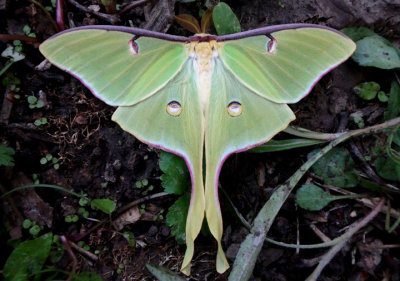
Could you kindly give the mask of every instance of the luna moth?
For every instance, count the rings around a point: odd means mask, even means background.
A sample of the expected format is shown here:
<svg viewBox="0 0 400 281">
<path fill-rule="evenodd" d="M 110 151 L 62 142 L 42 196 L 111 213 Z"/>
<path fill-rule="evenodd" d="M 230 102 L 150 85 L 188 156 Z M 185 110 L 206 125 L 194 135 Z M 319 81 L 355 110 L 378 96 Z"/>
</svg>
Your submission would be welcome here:
<svg viewBox="0 0 400 281">
<path fill-rule="evenodd" d="M 184 158 L 190 172 L 192 185 L 190 204 L 186 221 L 186 251 L 181 270 L 184 274 L 190 275 L 190 264 L 194 250 L 194 242 L 200 231 L 205 216 L 210 230 L 218 245 L 216 264 L 217 271 L 222 273 L 229 267 L 221 243 L 223 229 L 218 194 L 218 179 L 222 165 L 230 154 L 243 151 L 263 143 L 288 126 L 296 118 L 287 103 L 295 103 L 309 93 L 315 83 L 327 72 L 348 58 L 355 49 L 355 44 L 346 36 L 331 28 L 309 24 L 288 24 L 261 28 L 235 34 L 220 36 L 199 34 L 189 37 L 175 36 L 134 28 L 110 26 L 90 26 L 75 28 L 57 34 L 41 44 L 40 51 L 53 64 L 75 76 L 91 90 L 94 95 L 109 105 L 118 107 L 112 117 L 121 127 L 146 144 L 174 153 Z M 206 170 L 203 177 L 203 163 Z"/>
</svg>

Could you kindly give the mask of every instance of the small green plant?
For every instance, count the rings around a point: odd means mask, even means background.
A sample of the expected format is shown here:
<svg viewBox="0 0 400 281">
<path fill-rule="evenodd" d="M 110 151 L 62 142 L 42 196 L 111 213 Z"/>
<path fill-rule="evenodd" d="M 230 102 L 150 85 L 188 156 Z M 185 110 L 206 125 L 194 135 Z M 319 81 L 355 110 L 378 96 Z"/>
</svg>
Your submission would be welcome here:
<svg viewBox="0 0 400 281">
<path fill-rule="evenodd" d="M 76 215 L 67 215 L 65 218 L 65 222 L 69 223 L 73 223 L 78 221 L 79 219 L 80 218 Z"/>
<path fill-rule="evenodd" d="M 82 207 L 78 209 L 78 214 L 79 214 L 84 218 L 88 218 L 89 216 L 89 212 L 84 208 Z"/>
<path fill-rule="evenodd" d="M 145 213 L 146 212 L 146 208 L 145 204 L 141 204 L 140 207 L 139 212 L 141 215 Z"/>
<path fill-rule="evenodd" d="M 39 126 L 47 124 L 48 122 L 46 117 L 42 117 L 40 118 L 35 120 L 34 123 L 35 126 Z"/>
<path fill-rule="evenodd" d="M 23 32 L 24 32 L 26 36 L 31 37 L 32 37 L 36 38 L 36 34 L 32 32 L 32 28 L 28 25 L 25 25 L 23 28 Z"/>
<path fill-rule="evenodd" d="M 15 76 L 12 72 L 7 72 L 7 73 L 3 79 L 2 80 L 2 85 L 9 88 L 10 90 L 16 93 L 20 91 L 20 89 L 18 85 L 22 83 L 21 82 L 20 79 Z M 20 95 L 15 93 L 13 97 L 16 99 L 20 99 Z"/>
<path fill-rule="evenodd" d="M 124 270 L 125 268 L 124 264 L 120 263 L 118 266 L 117 271 L 116 269 L 117 274 L 121 274 Z"/>
<path fill-rule="evenodd" d="M 86 196 L 88 195 L 82 192 L 80 195 L 79 204 L 80 206 L 85 207 L 90 201 L 90 199 Z"/>
<path fill-rule="evenodd" d="M 90 249 L 90 246 L 86 244 L 83 240 L 79 241 L 78 241 L 77 245 L 87 251 L 91 250 Z"/>
<path fill-rule="evenodd" d="M 153 217 L 153 221 L 158 221 L 156 220 L 162 221 L 164 219 L 163 212 L 164 214 L 164 209 L 161 209 L 158 214 L 154 215 Z"/>
<path fill-rule="evenodd" d="M 1 144 L 0 145 L 0 166 L 10 166 L 10 167 L 15 165 L 13 157 L 15 153 L 14 149 L 5 145 Z"/>
<path fill-rule="evenodd" d="M 40 108 L 44 107 L 44 102 L 33 95 L 31 95 L 27 97 L 27 101 L 29 105 L 29 108 L 32 109 L 36 108 Z"/>
<path fill-rule="evenodd" d="M 25 229 L 29 229 L 29 233 L 35 238 L 36 238 L 42 229 L 42 227 L 38 225 L 35 221 L 32 221 L 28 219 L 25 219 L 22 224 L 22 227 Z"/>
<path fill-rule="evenodd" d="M 38 175 L 34 173 L 35 174 L 30 175 L 32 176 L 33 184 L 39 184 L 40 182 L 38 178 Z"/>
<path fill-rule="evenodd" d="M 359 128 L 364 128 L 365 126 L 364 120 L 361 116 L 357 115 L 353 116 L 353 118 L 354 123 L 356 123 Z"/>
<path fill-rule="evenodd" d="M 148 182 L 148 180 L 146 179 L 142 179 L 144 180 L 138 181 L 135 183 L 136 188 L 141 188 L 147 186 Z"/>
<path fill-rule="evenodd" d="M 129 246 L 134 247 L 136 243 L 135 237 L 133 233 L 129 231 L 124 231 L 122 234 L 122 235 L 128 242 Z"/>
<path fill-rule="evenodd" d="M 49 163 L 51 163 L 54 169 L 58 170 L 60 166 L 59 162 L 58 164 L 59 159 L 56 158 L 52 156 L 52 155 L 48 153 L 49 154 L 46 154 L 44 158 L 43 156 L 40 160 L 40 164 L 45 165 Z"/>
</svg>

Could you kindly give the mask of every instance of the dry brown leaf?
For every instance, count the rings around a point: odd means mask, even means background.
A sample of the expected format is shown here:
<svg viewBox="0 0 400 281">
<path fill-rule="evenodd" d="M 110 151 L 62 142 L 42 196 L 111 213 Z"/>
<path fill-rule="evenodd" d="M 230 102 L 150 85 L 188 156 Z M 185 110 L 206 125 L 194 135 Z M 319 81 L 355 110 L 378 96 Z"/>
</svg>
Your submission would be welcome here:
<svg viewBox="0 0 400 281">
<path fill-rule="evenodd" d="M 201 19 L 201 31 L 202 33 L 206 33 L 210 26 L 211 25 L 213 24 L 212 13 L 214 6 L 205 11 Z"/>
<path fill-rule="evenodd" d="M 197 33 L 201 33 L 201 30 L 198 22 L 197 19 L 192 16 L 188 14 L 182 14 L 175 16 L 176 21 L 184 28 L 196 34 Z"/>
<path fill-rule="evenodd" d="M 114 225 L 115 227 L 118 231 L 122 230 L 125 225 L 132 224 L 139 220 L 141 217 L 141 215 L 138 206 L 134 206 L 127 211 L 125 212 L 121 215 L 114 221 Z"/>
</svg>

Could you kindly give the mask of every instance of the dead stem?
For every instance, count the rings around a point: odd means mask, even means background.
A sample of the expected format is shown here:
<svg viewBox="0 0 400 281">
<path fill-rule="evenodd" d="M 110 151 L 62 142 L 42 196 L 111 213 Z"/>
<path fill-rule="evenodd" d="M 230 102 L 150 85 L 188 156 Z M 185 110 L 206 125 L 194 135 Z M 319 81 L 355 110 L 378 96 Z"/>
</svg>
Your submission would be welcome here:
<svg viewBox="0 0 400 281">
<path fill-rule="evenodd" d="M 132 9 L 136 8 L 136 7 L 144 5 L 149 2 L 151 1 L 149 0 L 138 0 L 140 1 L 135 1 L 129 4 L 119 11 L 118 14 L 120 15 L 125 13 Z"/>
<path fill-rule="evenodd" d="M 363 227 L 369 223 L 380 211 L 384 204 L 385 200 L 384 197 L 372 210 L 369 214 L 362 219 L 350 225 L 346 233 L 339 237 L 341 241 L 331 248 L 322 258 L 318 265 L 310 276 L 305 281 L 313 281 L 317 280 L 320 274 L 324 268 L 333 258 L 337 253 L 337 252 L 341 250 L 352 236 Z"/>
<path fill-rule="evenodd" d="M 38 39 L 36 37 L 32 37 L 21 35 L 16 35 L 4 34 L 0 34 L 0 40 L 17 40 L 29 42 L 34 42 L 32 43 L 38 42 Z"/>
<path fill-rule="evenodd" d="M 78 246 L 78 245 L 71 241 L 69 241 L 70 244 L 72 248 L 73 248 L 79 252 L 80 253 L 86 256 L 91 259 L 91 260 L 96 261 L 99 259 L 97 255 L 94 254 L 89 251 L 86 250 L 81 247 Z"/>
<path fill-rule="evenodd" d="M 119 23 L 119 17 L 115 15 L 110 15 L 98 12 L 90 9 L 84 6 L 73 0 L 68 0 L 69 2 L 77 8 L 85 12 L 93 14 L 104 20 L 105 20 L 111 23 L 112 24 L 116 24 L 118 21 Z"/>
<path fill-rule="evenodd" d="M 65 235 L 61 235 L 59 238 L 65 247 L 67 252 L 71 258 L 72 260 L 72 269 L 66 281 L 72 281 L 75 275 L 76 270 L 78 262 L 77 263 L 77 259 L 71 248 L 70 242 Z"/>
</svg>

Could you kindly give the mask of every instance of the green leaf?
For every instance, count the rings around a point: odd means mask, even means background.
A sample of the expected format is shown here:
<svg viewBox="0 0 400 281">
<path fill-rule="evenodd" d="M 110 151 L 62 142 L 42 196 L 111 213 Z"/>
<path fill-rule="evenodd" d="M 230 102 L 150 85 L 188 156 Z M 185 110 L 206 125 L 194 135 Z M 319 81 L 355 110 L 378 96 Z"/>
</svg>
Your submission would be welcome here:
<svg viewBox="0 0 400 281">
<path fill-rule="evenodd" d="M 36 224 L 35 224 L 29 229 L 29 233 L 35 237 L 38 235 L 41 230 L 40 226 Z"/>
<path fill-rule="evenodd" d="M 380 89 L 380 85 L 378 83 L 374 82 L 366 82 L 358 85 L 353 88 L 354 92 L 361 98 L 365 100 L 371 100 L 375 98 L 377 94 Z"/>
<path fill-rule="evenodd" d="M 388 157 L 383 155 L 378 157 L 375 161 L 375 167 L 377 172 L 379 176 L 387 180 L 394 181 L 400 181 L 400 165 L 399 165 L 394 161 Z"/>
<path fill-rule="evenodd" d="M 115 210 L 116 206 L 116 204 L 113 200 L 107 199 L 93 199 L 91 202 L 91 206 L 94 210 L 96 208 L 107 214 L 111 214 Z"/>
<path fill-rule="evenodd" d="M 49 255 L 49 259 L 51 263 L 56 263 L 60 261 L 64 255 L 65 249 L 64 245 L 60 243 L 59 236 L 57 235 L 53 235 L 53 242 Z"/>
<path fill-rule="evenodd" d="M 350 28 L 345 28 L 341 30 L 342 32 L 348 36 L 354 41 L 358 41 L 366 37 L 376 35 L 373 31 L 365 27 L 352 27 Z"/>
<path fill-rule="evenodd" d="M 400 85 L 395 81 L 393 81 L 391 85 L 390 93 L 389 94 L 388 105 L 387 109 L 384 113 L 384 120 L 386 121 L 394 118 L 398 116 L 400 111 Z"/>
<path fill-rule="evenodd" d="M 27 219 L 25 219 L 22 224 L 22 227 L 25 229 L 27 229 L 31 227 L 33 223 L 31 220 Z"/>
<path fill-rule="evenodd" d="M 326 206 L 331 202 L 336 200 L 361 197 L 358 195 L 345 195 L 339 196 L 331 195 L 323 190 L 323 189 L 313 184 L 304 184 L 297 190 L 296 195 L 296 202 L 301 208 L 312 211 L 318 211 L 322 209 Z"/>
<path fill-rule="evenodd" d="M 354 170 L 354 162 L 351 157 L 348 151 L 342 148 L 334 148 L 325 155 L 325 156 L 316 162 L 312 167 L 313 172 L 319 176 L 322 177 L 325 183 L 339 187 L 345 188 L 352 187 L 356 186 L 358 182 L 358 176 Z M 308 159 L 312 157 L 316 153 L 320 150 L 315 150 L 308 154 Z"/>
<path fill-rule="evenodd" d="M 103 281 L 103 280 L 100 276 L 93 272 L 85 272 L 77 274 L 76 274 L 73 279 L 73 281 Z"/>
<path fill-rule="evenodd" d="M 27 25 L 26 24 L 23 28 L 23 32 L 27 35 L 27 34 L 31 33 L 31 27 Z"/>
<path fill-rule="evenodd" d="M 239 21 L 236 16 L 231 9 L 226 3 L 222 2 L 219 3 L 219 4 L 214 7 L 212 16 L 214 24 L 216 30 L 218 35 L 232 34 L 235 33 L 241 32 L 240 22 Z"/>
<path fill-rule="evenodd" d="M 49 254 L 52 242 L 52 233 L 47 233 L 35 239 L 23 242 L 16 247 L 8 258 L 3 269 L 4 281 L 16 281 L 29 280 L 30 277 L 40 271 Z"/>
<path fill-rule="evenodd" d="M 313 184 L 305 184 L 298 189 L 296 193 L 296 202 L 301 208 L 312 211 L 316 211 L 320 210 L 329 204 L 330 202 L 335 200 L 334 196 L 332 196 L 326 192 L 322 189 L 318 187 Z"/>
<path fill-rule="evenodd" d="M 357 48 L 355 52 L 352 57 L 359 65 L 364 66 L 371 66 L 383 69 L 391 69 L 400 67 L 400 51 L 392 44 L 387 40 L 380 36 L 374 35 L 375 36 L 366 37 L 356 42 Z"/>
<path fill-rule="evenodd" d="M 148 264 L 146 264 L 147 269 L 160 281 L 185 281 L 186 279 L 181 277 L 176 273 L 171 271 L 168 269 L 161 266 L 156 266 Z"/>
<path fill-rule="evenodd" d="M 36 103 L 38 99 L 34 96 L 28 96 L 27 100 L 29 104 L 35 104 Z"/>
<path fill-rule="evenodd" d="M 384 69 L 391 69 L 400 67 L 400 50 L 396 48 L 393 44 L 384 38 L 378 35 L 372 31 L 364 27 L 359 28 L 348 28 L 342 29 L 342 32 L 349 36 L 353 41 L 356 41 L 357 48 L 355 52 L 352 57 L 357 63 L 363 66 L 371 66 Z"/>
<path fill-rule="evenodd" d="M 172 194 L 183 194 L 187 190 L 190 185 L 190 175 L 185 162 L 182 158 L 177 155 L 162 151 L 160 153 L 160 160 L 159 165 L 161 170 L 164 174 L 160 176 L 162 183 L 162 185 L 167 193 Z"/>
<path fill-rule="evenodd" d="M 134 247 L 136 243 L 135 237 L 133 233 L 129 231 L 124 231 L 122 234 L 124 238 L 128 241 L 129 246 Z"/>
<path fill-rule="evenodd" d="M 364 119 L 360 116 L 356 116 L 358 115 L 354 116 L 353 117 L 354 122 L 358 125 L 359 128 L 364 128 L 365 126 Z"/>
<path fill-rule="evenodd" d="M 378 94 L 378 98 L 380 102 L 388 102 L 388 97 L 385 92 L 381 91 L 379 91 Z"/>
<path fill-rule="evenodd" d="M 175 238 L 178 243 L 183 244 L 185 243 L 185 233 L 186 219 L 188 211 L 190 199 L 190 195 L 191 194 L 187 193 L 182 196 L 170 207 L 166 216 L 166 225 L 171 227 L 171 233 Z"/>
<path fill-rule="evenodd" d="M 14 161 L 13 156 L 15 153 L 14 149 L 5 145 L 0 144 L 0 167 L 1 165 L 6 166 L 14 166 Z"/>
<path fill-rule="evenodd" d="M 317 140 L 302 138 L 297 138 L 299 139 L 276 140 L 271 140 L 264 144 L 256 147 L 248 151 L 253 152 L 258 152 L 256 153 L 266 152 L 281 151 L 286 150 L 303 147 L 315 145 L 320 144 L 326 142 L 325 140 Z"/>
</svg>

